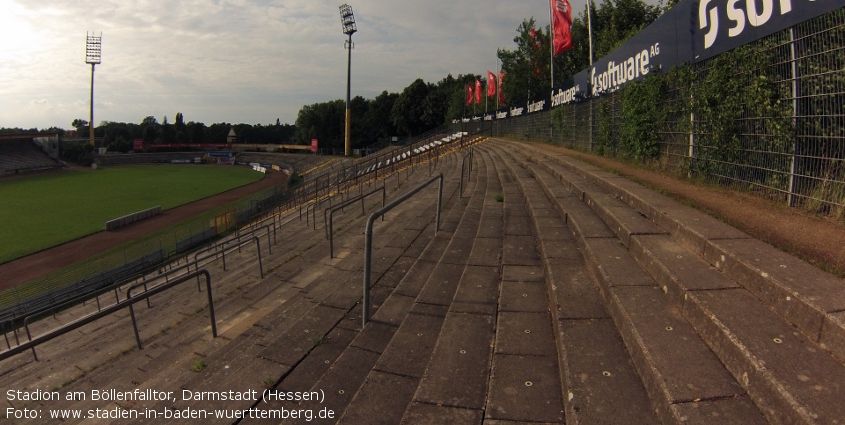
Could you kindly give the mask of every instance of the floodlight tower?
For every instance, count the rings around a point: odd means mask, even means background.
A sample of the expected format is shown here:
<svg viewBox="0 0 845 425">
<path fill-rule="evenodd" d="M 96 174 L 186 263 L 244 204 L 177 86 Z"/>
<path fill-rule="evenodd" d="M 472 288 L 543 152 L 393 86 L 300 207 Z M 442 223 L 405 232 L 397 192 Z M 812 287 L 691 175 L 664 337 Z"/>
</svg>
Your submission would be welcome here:
<svg viewBox="0 0 845 425">
<path fill-rule="evenodd" d="M 351 6 L 344 4 L 339 7 L 343 31 L 344 34 L 348 35 L 348 39 L 345 43 L 345 48 L 348 49 L 348 66 L 347 79 L 346 102 L 345 131 L 345 156 L 351 156 L 351 141 L 350 137 L 351 121 L 350 96 L 351 76 L 351 51 L 353 47 L 351 39 L 352 35 L 357 31 L 355 20 Z"/>
<path fill-rule="evenodd" d="M 90 142 L 92 146 L 95 146 L 94 118 L 94 75 L 95 65 L 101 63 L 101 43 L 102 35 L 96 36 L 92 33 L 90 34 L 86 33 L 86 63 L 91 65 L 91 78 L 90 101 L 90 119 L 89 123 L 90 135 Z"/>
</svg>

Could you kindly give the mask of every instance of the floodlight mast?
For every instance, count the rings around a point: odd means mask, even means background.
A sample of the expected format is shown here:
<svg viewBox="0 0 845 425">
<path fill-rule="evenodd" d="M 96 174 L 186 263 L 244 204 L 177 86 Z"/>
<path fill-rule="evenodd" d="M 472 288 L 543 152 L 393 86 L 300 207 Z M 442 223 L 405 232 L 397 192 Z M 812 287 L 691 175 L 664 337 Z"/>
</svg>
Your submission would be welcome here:
<svg viewBox="0 0 845 425">
<path fill-rule="evenodd" d="M 347 81 L 346 100 L 345 133 L 345 156 L 351 156 L 351 111 L 350 107 L 351 83 L 351 51 L 353 47 L 351 37 L 357 30 L 354 15 L 351 6 L 344 4 L 339 7 L 343 31 L 349 38 L 345 43 L 345 48 L 348 49 L 348 60 Z"/>
<path fill-rule="evenodd" d="M 91 65 L 91 78 L 90 101 L 90 118 L 89 122 L 90 138 L 90 144 L 95 147 L 94 114 L 94 75 L 95 65 L 101 63 L 101 49 L 102 33 L 98 36 L 86 33 L 86 63 Z"/>
</svg>

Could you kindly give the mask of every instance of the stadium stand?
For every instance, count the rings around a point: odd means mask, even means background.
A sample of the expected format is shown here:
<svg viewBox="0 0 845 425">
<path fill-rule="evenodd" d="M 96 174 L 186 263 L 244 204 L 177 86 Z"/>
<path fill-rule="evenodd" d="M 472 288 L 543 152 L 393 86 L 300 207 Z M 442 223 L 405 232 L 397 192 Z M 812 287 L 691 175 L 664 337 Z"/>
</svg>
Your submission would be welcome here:
<svg viewBox="0 0 845 425">
<path fill-rule="evenodd" d="M 134 348 L 128 315 L 122 313 L 37 347 L 42 363 L 24 353 L 0 361 L 0 376 L 11 389 L 60 388 L 60 392 L 115 390 L 127 395 L 136 389 L 175 393 L 175 400 L 45 400 L 6 405 L 19 409 L 114 409 L 146 413 L 117 423 L 152 423 L 176 412 L 196 412 L 204 423 L 285 424 L 312 422 L 350 424 L 507 423 L 720 424 L 839 423 L 845 415 L 845 327 L 841 322 L 845 292 L 844 282 L 704 214 L 618 176 L 568 157 L 519 143 L 491 139 L 476 144 L 471 151 L 433 148 L 441 155 L 435 170 L 426 161 L 403 167 L 366 184 L 386 187 L 392 200 L 441 171 L 445 177 L 440 228 L 433 221 L 437 191 L 427 188 L 394 209 L 376 229 L 372 270 L 372 320 L 361 325 L 363 218 L 354 208 L 337 217 L 334 259 L 329 254 L 322 224 L 304 226 L 293 209 L 271 219 L 280 236 L 270 253 L 270 236 L 263 237 L 261 249 L 267 274 L 259 278 L 255 246 L 231 251 L 226 270 L 218 262 L 204 265 L 212 273 L 219 338 L 209 338 L 207 298 L 192 284 L 152 298 L 153 308 L 136 307 L 144 350 Z M 90 303 L 33 325 L 35 335 L 96 308 Z M 266 389 L 283 395 L 316 391 L 320 400 L 261 399 Z M 210 396 L 231 391 L 258 395 L 224 400 Z M 244 417 L 215 418 L 214 409 L 238 410 Z M 366 202 L 370 212 L 381 206 L 375 199 Z M 467 179 L 463 166 L 469 160 L 473 170 Z M 333 418 L 318 418 L 319 412 L 332 410 Z"/>
<path fill-rule="evenodd" d="M 304 176 L 312 173 L 317 170 L 321 170 L 326 166 L 345 164 L 350 164 L 355 160 L 351 158 L 337 157 L 308 154 L 289 154 L 267 153 L 243 152 L 238 155 L 237 160 L 240 163 L 258 163 L 264 165 L 276 165 L 282 168 L 290 170 Z"/>
<path fill-rule="evenodd" d="M 192 162 L 197 158 L 201 158 L 204 154 L 200 152 L 175 152 L 171 153 L 144 153 L 122 154 L 113 154 L 109 153 L 95 156 L 95 163 L 101 166 L 114 166 L 138 164 L 169 163 L 175 161 L 181 162 L 188 161 Z"/>
<path fill-rule="evenodd" d="M 59 162 L 47 155 L 44 149 L 33 141 L 35 137 L 44 135 L 0 135 L 0 176 L 51 169 L 61 167 Z"/>
</svg>

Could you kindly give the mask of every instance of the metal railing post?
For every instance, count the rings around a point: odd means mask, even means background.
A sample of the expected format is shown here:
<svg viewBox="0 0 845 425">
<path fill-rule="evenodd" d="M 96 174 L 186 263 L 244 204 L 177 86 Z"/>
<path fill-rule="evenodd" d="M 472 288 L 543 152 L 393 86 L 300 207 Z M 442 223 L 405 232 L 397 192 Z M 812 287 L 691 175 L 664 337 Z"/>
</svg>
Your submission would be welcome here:
<svg viewBox="0 0 845 425">
<path fill-rule="evenodd" d="M 371 272 L 373 224 L 375 220 L 405 201 L 435 181 L 439 181 L 438 188 L 438 194 L 436 212 L 435 237 L 440 226 L 440 213 L 442 202 L 442 193 L 444 177 L 442 171 L 426 181 L 372 214 L 368 218 L 365 229 L 365 241 L 364 264 L 362 314 L 362 324 L 364 327 L 369 320 L 370 300 L 370 287 L 371 281 L 370 276 Z"/>
<path fill-rule="evenodd" d="M 345 206 L 349 205 L 355 202 L 360 198 L 362 203 L 362 217 L 365 213 L 364 199 L 369 196 L 378 192 L 381 191 L 382 195 L 382 206 L 384 207 L 386 203 L 386 189 L 383 187 L 377 188 L 363 195 L 356 196 L 355 198 L 351 198 L 335 207 L 324 211 L 324 226 L 326 230 L 326 237 L 330 242 L 330 258 L 334 258 L 333 253 L 333 213 L 338 210 L 342 210 Z M 382 221 L 384 220 L 384 215 L 381 215 Z M 328 218 L 326 218 L 326 213 L 328 213 Z"/>
</svg>

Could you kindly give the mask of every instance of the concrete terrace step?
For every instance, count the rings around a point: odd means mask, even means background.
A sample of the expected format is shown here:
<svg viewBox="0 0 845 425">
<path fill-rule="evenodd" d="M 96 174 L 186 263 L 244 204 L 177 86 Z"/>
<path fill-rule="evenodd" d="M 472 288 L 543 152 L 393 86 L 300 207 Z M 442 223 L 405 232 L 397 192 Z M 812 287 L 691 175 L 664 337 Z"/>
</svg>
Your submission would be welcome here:
<svg viewBox="0 0 845 425">
<path fill-rule="evenodd" d="M 36 348 L 42 361 L 31 365 L 32 357 L 23 354 L 3 362 L 5 382 L 16 383 L 21 389 L 32 388 L 51 388 L 70 381 L 134 347 L 127 311 L 122 311 Z M 225 332 L 235 323 L 252 314 L 249 307 L 243 307 L 230 313 L 232 303 L 222 301 L 230 295 L 247 290 L 260 282 L 254 245 L 244 247 L 243 253 L 230 253 L 228 257 L 229 272 L 221 271 L 219 262 L 205 265 L 212 273 L 214 291 L 217 307 L 218 329 L 221 334 Z M 143 303 L 138 305 L 136 309 L 142 339 L 146 341 L 157 333 L 166 331 L 205 308 L 207 301 L 204 294 L 197 294 L 191 283 L 186 283 L 152 299 L 154 315 L 149 315 Z M 49 319 L 40 327 L 42 332 L 79 317 L 81 312 L 97 311 L 95 302 L 58 314 L 57 320 Z M 268 253 L 266 237 L 262 235 L 262 250 L 266 261 L 275 258 Z M 116 339 L 111 338 L 105 339 L 99 336 L 106 333 L 116 333 L 125 337 Z M 203 332 L 208 333 L 208 317 L 204 315 Z M 38 323 L 32 327 L 34 336 L 40 333 Z M 113 302 L 112 295 L 106 293 L 104 301 Z M 127 286 L 120 289 L 119 294 L 124 297 Z M 278 248 L 273 252 L 276 257 L 282 254 Z M 96 355 L 86 352 L 85 348 L 93 350 Z M 54 358 L 62 358 L 58 363 Z M 259 298 L 267 294 L 254 296 Z"/>
<path fill-rule="evenodd" d="M 688 324 L 679 319 L 679 315 L 668 307 L 653 282 L 647 276 L 637 280 L 645 286 L 628 286 L 623 289 L 605 285 L 603 293 L 611 314 L 623 338 L 655 408 L 664 423 L 677 423 L 688 419 L 684 403 L 716 400 L 740 396 L 744 393 Z M 581 236 L 586 245 L 595 239 L 602 247 L 618 248 L 616 258 L 627 258 L 619 238 L 591 238 Z M 518 153 L 513 156 L 534 174 L 538 183 L 549 186 L 555 183 L 539 170 L 534 169 Z M 635 262 L 628 260 L 626 268 L 616 269 L 623 276 L 639 269 Z M 589 200 L 599 198 L 601 194 L 576 192 L 576 196 Z M 678 358 L 685 358 L 689 360 L 683 364 L 697 364 L 697 369 L 679 365 Z M 568 218 L 577 222 L 585 212 L 567 214 Z M 726 409 L 720 406 L 716 408 L 734 413 L 742 411 L 732 406 Z M 671 343 L 680 332 L 682 344 Z M 747 414 L 732 420 L 749 421 Z M 662 335 L 661 331 L 673 330 L 672 336 Z M 698 410 L 707 410 L 699 408 L 705 404 L 696 404 Z M 607 242 L 618 243 L 615 247 Z M 758 412 L 756 418 L 762 419 Z M 706 381 L 699 376 L 706 376 Z"/>
<path fill-rule="evenodd" d="M 394 275 L 389 269 L 388 274 L 377 282 L 373 289 L 373 295 L 383 300 L 393 286 L 398 286 L 395 292 L 374 315 L 370 323 L 338 360 L 338 365 L 343 364 L 343 367 L 332 366 L 314 387 L 327 386 L 338 390 L 332 405 L 340 414 L 371 367 L 376 357 L 365 354 L 366 351 L 380 352 L 393 334 L 403 315 L 407 313 L 407 300 L 413 300 L 408 294 L 417 294 L 421 286 L 414 281 L 429 274 L 421 270 L 433 270 L 434 263 L 424 260 L 415 261 L 409 270 L 407 266 L 412 257 L 402 257 L 396 264 L 401 266 L 400 273 L 407 271 L 407 275 L 399 284 L 388 281 L 387 277 Z M 433 234 L 433 229 L 429 226 L 425 229 L 411 222 L 400 236 L 407 239 L 408 230 L 423 231 L 420 236 Z M 431 243 L 427 243 L 420 257 L 425 258 L 436 245 L 432 243 L 440 239 L 434 238 Z M 350 359 L 367 359 L 373 360 L 357 364 L 345 364 Z M 447 197 L 454 201 L 454 189 L 447 187 Z M 458 182 L 454 181 L 450 186 L 455 189 Z M 447 223 L 452 212 L 445 214 Z M 457 203 L 447 201 L 446 205 L 458 205 Z M 413 250 L 414 242 L 406 252 Z M 350 380 L 353 376 L 357 379 Z"/>
<path fill-rule="evenodd" d="M 714 408 L 722 415 L 730 414 L 744 422 L 753 422 L 752 408 L 743 399 L 749 397 L 770 422 L 828 423 L 845 417 L 840 404 L 833 401 L 842 395 L 843 364 L 805 334 L 794 330 L 802 325 L 787 320 L 773 311 L 781 311 L 776 304 L 755 297 L 755 290 L 749 287 L 749 280 L 736 273 L 719 273 L 702 258 L 692 235 L 715 234 L 735 237 L 740 233 L 711 219 L 695 215 L 696 219 L 672 218 L 669 212 L 671 225 L 665 228 L 673 235 L 657 234 L 629 235 L 629 251 L 609 241 L 581 237 L 587 258 L 594 258 L 594 269 L 606 288 L 605 297 L 651 393 L 655 392 L 645 371 L 659 366 L 661 355 L 659 341 L 676 341 L 680 325 L 691 328 L 705 343 L 748 395 L 731 394 L 730 386 L 712 386 L 707 391 L 718 395 L 700 399 L 709 403 L 684 403 L 684 391 L 680 385 L 664 385 L 664 392 L 679 402 L 671 404 L 675 418 L 682 418 Z M 554 173 L 555 169 L 565 168 L 562 164 L 572 165 L 576 161 L 568 159 L 542 162 L 540 166 L 566 180 L 566 173 Z M 636 285 L 626 285 L 629 276 L 622 273 L 631 263 L 638 264 L 648 273 L 635 279 Z M 592 208 L 599 210 L 609 208 L 610 203 L 592 188 L 593 194 L 585 193 L 583 198 L 593 200 Z M 760 242 L 744 238 L 732 240 L 712 238 L 707 243 L 756 245 Z M 618 179 L 590 169 L 590 175 L 602 177 L 615 183 L 598 183 L 593 187 L 620 187 Z M 668 304 L 671 315 L 664 317 L 655 314 L 655 303 Z M 682 359 L 689 359 L 696 350 L 682 350 L 686 344 L 676 344 Z M 660 211 L 679 211 L 676 206 L 666 201 Z M 692 230 L 672 228 L 686 222 Z M 663 368 L 670 371 L 672 361 L 667 359 Z M 640 198 L 653 197 L 640 189 Z M 646 353 L 651 356 L 651 365 L 645 365 Z M 718 376 L 698 371 L 701 376 Z M 781 254 L 780 260 L 786 262 L 788 256 Z M 616 223 L 604 216 L 611 227 Z M 691 336 L 679 341 L 689 342 Z M 693 358 L 702 358 L 703 352 Z M 693 364 L 687 360 L 680 364 Z M 698 383 L 707 384 L 702 378 Z"/>
<path fill-rule="evenodd" d="M 824 348 L 845 361 L 845 295 L 845 282 L 771 246 L 692 208 L 682 205 L 632 182 L 571 158 L 542 151 L 527 145 L 519 145 L 533 156 L 546 158 L 560 164 L 557 168 L 576 174 L 602 188 L 609 194 L 632 206 L 635 210 L 670 233 L 677 242 L 696 253 L 772 308 Z"/>
<path fill-rule="evenodd" d="M 231 345 L 241 347 L 235 360 L 243 365 L 235 368 L 229 358 L 209 359 L 209 371 L 183 385 L 202 389 L 230 387 L 235 384 L 261 392 L 262 383 L 259 374 L 267 374 L 270 382 L 278 381 L 279 377 L 288 375 L 304 358 L 312 349 L 326 341 L 331 332 L 341 332 L 337 329 L 357 330 L 357 320 L 349 321 L 351 325 L 345 325 L 344 317 L 351 315 L 356 316 L 352 310 L 360 297 L 360 275 L 352 276 L 346 270 L 334 269 L 331 273 L 347 277 L 338 279 L 329 279 L 310 288 L 309 292 L 311 307 L 300 319 L 296 320 L 286 332 L 261 341 L 249 341 L 250 337 Z M 243 409 L 249 408 L 254 404 L 251 400 L 234 403 L 212 403 L 213 406 Z M 178 403 L 178 409 L 190 406 L 197 408 L 202 406 L 207 408 L 210 404 L 204 400 L 186 403 Z M 343 306 L 332 306 L 331 298 L 339 293 L 356 294 L 351 297 L 344 295 L 334 301 L 347 300 Z M 402 224 L 402 215 L 395 215 L 394 223 Z M 321 295 L 313 295 L 319 291 Z M 258 361 L 250 360 L 257 357 Z M 330 286 L 330 290 L 323 289 Z M 357 282 L 357 286 L 351 282 Z"/>
<path fill-rule="evenodd" d="M 377 353 L 382 351 L 409 308 L 408 302 L 414 299 L 404 294 L 414 291 L 419 292 L 419 285 L 411 282 L 429 274 L 421 270 L 432 270 L 433 263 L 425 261 L 413 261 L 412 257 L 401 256 L 377 281 L 372 290 L 373 307 L 377 309 L 368 325 L 355 337 L 350 346 L 344 348 L 342 344 L 333 344 L 333 349 L 317 347 L 303 359 L 301 363 L 282 379 L 277 388 L 288 390 L 321 389 L 327 394 L 325 406 L 336 413 L 333 423 L 343 411 L 378 357 Z M 396 230 L 393 240 L 385 246 L 396 246 L 404 241 L 406 252 L 412 249 L 416 242 L 410 235 L 416 232 L 416 240 L 425 239 L 424 235 L 433 233 L 433 228 L 418 226 L 419 218 L 426 217 L 421 221 L 430 222 L 433 213 L 409 205 L 408 211 L 423 212 L 417 219 L 406 220 L 404 230 Z M 457 183 L 452 176 L 444 194 L 445 206 L 453 211 L 452 205 L 457 205 L 454 194 Z M 354 316 L 357 324 L 361 319 L 356 308 L 347 314 Z M 245 423 L 273 423 L 272 421 L 248 420 Z M 427 242 L 422 256 L 434 247 Z M 398 276 L 405 276 L 399 284 L 393 280 Z M 395 293 L 388 298 L 393 286 L 397 287 Z M 269 405 L 285 407 L 281 402 Z M 447 218 L 452 212 L 445 211 Z M 316 373 L 311 367 L 317 367 Z M 418 202 L 427 202 L 423 199 Z"/>
<path fill-rule="evenodd" d="M 542 263 L 536 244 L 539 233 L 534 232 L 528 205 L 518 179 L 498 156 L 486 151 L 484 156 L 495 165 L 503 188 L 504 198 L 502 203 L 504 236 L 500 263 L 502 271 L 500 286 L 492 375 L 486 415 L 487 420 L 544 422 L 549 423 L 563 423 L 565 418 L 564 394 L 565 390 L 560 379 L 560 365 L 547 293 L 544 289 Z"/>
<path fill-rule="evenodd" d="M 311 348 L 315 349 L 322 346 L 333 334 L 326 334 L 325 331 L 333 326 L 332 321 L 336 324 L 334 332 L 341 332 L 336 330 L 345 328 L 341 321 L 336 321 L 336 312 L 341 310 L 325 304 L 325 300 L 321 301 L 316 296 L 309 301 L 313 306 L 311 312 L 317 311 L 312 315 L 306 314 L 289 328 L 287 337 L 295 337 L 297 333 L 302 334 L 304 333 L 310 335 L 305 343 L 313 345 Z M 297 352 L 301 353 L 306 350 L 302 344 L 303 340 L 301 337 L 297 338 L 286 338 L 277 336 L 268 344 L 264 344 L 264 348 L 258 354 L 258 358 L 265 358 L 270 361 L 283 366 L 287 369 L 291 366 L 296 366 L 278 362 L 285 361 L 298 364 L 299 360 L 291 360 L 298 356 Z M 230 377 L 226 376 L 226 372 L 222 372 L 217 369 L 216 373 L 209 372 L 206 378 L 192 380 L 193 385 L 199 385 L 205 387 L 214 386 L 215 379 L 212 376 L 218 376 L 217 382 L 222 383 L 231 381 Z M 277 342 L 286 340 L 289 340 L 293 346 L 284 347 L 280 346 L 275 348 L 283 348 L 279 350 L 272 349 Z M 322 289 L 325 285 L 318 284 L 313 286 L 310 283 L 305 289 L 310 289 L 309 296 L 313 295 L 314 291 Z M 346 316 L 355 315 L 355 301 L 348 308 Z M 218 361 L 211 359 L 209 361 L 209 371 L 213 368 L 219 369 Z M 399 224 L 402 224 L 401 215 L 396 214 L 394 220 L 399 219 Z M 344 287 L 340 286 L 333 292 L 344 291 Z M 284 376 L 293 375 L 293 373 L 284 372 Z M 330 295 L 333 291 L 326 291 L 325 295 Z M 250 378 L 244 385 L 255 380 Z M 338 273 L 347 273 L 340 268 Z M 353 291 L 360 295 L 360 289 Z M 358 319 L 353 322 L 356 323 L 361 319 L 359 314 Z M 293 347 L 292 351 L 284 349 Z M 272 357 L 279 355 L 283 356 L 276 358 Z M 239 383 L 243 378 L 238 378 Z M 353 324 L 350 328 L 356 328 Z M 412 220 L 414 216 L 409 216 Z M 310 325 L 313 321 L 314 326 Z M 302 364 L 306 363 L 303 359 Z M 244 408 L 239 405 L 238 408 Z M 285 354 L 289 352 L 293 354 Z M 358 279 L 360 282 L 360 275 Z"/>
<path fill-rule="evenodd" d="M 704 418 L 714 411 L 729 422 L 745 423 L 766 422 L 744 394 L 744 390 L 740 387 L 689 324 L 681 316 L 677 308 L 669 303 L 652 278 L 643 272 L 624 247 L 620 239 L 613 237 L 590 237 L 576 233 L 587 261 L 600 284 L 605 304 L 623 339 L 655 409 L 663 423 L 681 423 L 693 417 Z M 590 212 L 570 212 L 566 216 L 571 221 L 589 220 Z M 575 192 L 577 196 L 587 199 L 601 199 L 600 194 Z M 539 172 L 537 182 L 549 186 L 557 183 L 548 180 Z M 522 158 L 521 164 L 531 169 L 531 165 Z M 598 208 L 603 204 L 594 202 L 594 208 Z"/>
<path fill-rule="evenodd" d="M 379 394 L 379 381 L 389 378 L 396 381 L 401 396 L 392 396 L 389 409 L 379 408 L 380 423 L 419 423 L 427 421 L 441 423 L 452 415 L 475 417 L 479 423 L 483 414 L 490 367 L 490 353 L 492 344 L 495 306 L 495 283 L 498 279 L 497 268 L 466 265 L 479 242 L 475 237 L 479 230 L 480 216 L 492 199 L 484 195 L 490 181 L 485 164 L 480 161 L 476 166 L 475 187 L 468 186 L 466 205 L 461 219 L 445 248 L 439 250 L 441 257 L 411 306 L 410 311 L 368 376 L 369 381 L 362 387 L 357 398 L 367 399 L 369 394 Z M 350 408 L 340 422 L 355 423 L 367 422 L 365 414 L 367 407 L 376 408 L 378 403 L 371 402 Z M 464 379 L 455 380 L 456 375 Z"/>
<path fill-rule="evenodd" d="M 265 287 L 265 292 L 263 293 L 256 292 L 252 295 L 245 294 L 239 302 L 235 303 L 229 303 L 228 300 L 218 301 L 217 303 L 218 323 L 220 326 L 220 331 L 224 338 L 211 341 L 209 346 L 208 347 L 212 351 L 214 350 L 213 346 L 220 345 L 229 334 L 229 339 L 234 338 L 237 334 L 241 333 L 245 330 L 250 330 L 251 324 L 256 322 L 260 325 L 260 318 L 264 318 L 266 316 L 273 317 L 273 315 L 268 315 L 268 308 L 260 306 L 263 301 L 275 302 L 279 297 L 270 296 Z M 190 336 L 180 339 L 182 335 L 175 333 L 169 333 L 171 336 L 170 338 L 167 334 L 162 334 L 163 340 L 159 342 L 159 338 L 145 334 L 146 325 L 143 320 L 144 311 L 139 310 L 139 314 L 141 317 L 142 329 L 141 327 L 142 336 L 145 340 L 145 343 L 151 350 L 145 350 L 143 354 L 139 354 L 142 358 L 140 363 L 134 363 L 137 364 L 143 364 L 143 357 L 152 355 L 156 357 L 159 353 L 172 354 L 178 354 L 178 350 L 176 351 L 170 350 L 169 346 L 175 347 L 179 345 L 184 352 L 185 347 L 194 347 L 188 349 L 187 356 L 197 357 L 195 353 L 204 351 L 206 349 L 198 348 L 210 342 L 207 341 L 203 342 L 203 337 L 198 335 L 209 331 L 207 321 L 208 320 L 207 316 L 200 319 L 201 315 L 197 317 L 199 322 L 204 322 L 204 324 L 198 323 L 194 325 L 197 329 L 201 330 L 201 332 L 189 333 Z M 92 357 L 92 369 L 82 373 L 89 373 L 90 377 L 95 378 L 96 372 L 95 374 L 93 368 L 110 359 L 112 357 L 98 359 Z M 95 333 L 95 335 L 87 337 L 89 341 L 92 339 L 98 339 L 104 347 L 109 347 L 113 342 L 108 338 L 98 337 Z M 162 319 L 167 319 L 159 315 L 155 317 L 150 316 L 154 321 L 150 323 L 156 323 L 156 326 L 160 326 Z M 173 304 L 171 300 L 156 302 L 156 296 L 153 300 L 154 304 L 159 304 L 155 307 L 159 307 L 165 304 Z M 231 310 L 230 305 L 239 304 L 237 305 L 245 304 L 246 306 L 242 308 Z M 237 278 L 231 279 L 224 279 L 225 283 L 230 286 L 233 286 L 232 282 L 237 280 Z M 221 296 L 220 290 L 215 284 L 215 299 Z M 31 380 L 31 375 L 27 376 L 23 373 L 22 374 L 23 383 L 27 380 Z M 108 382 L 109 377 L 96 381 L 101 384 L 104 382 Z M 105 372 L 100 375 L 113 375 L 114 371 L 110 372 Z M 127 340 L 131 341 L 130 333 L 127 329 Z M 111 332 L 111 330 L 106 328 L 107 327 L 99 326 L 105 331 Z M 85 350 L 80 347 L 77 351 L 84 354 Z M 16 368 L 17 372 L 25 372 L 23 368 Z M 278 292 L 275 287 L 271 286 L 271 292 Z M 290 293 L 286 293 L 288 294 L 281 297 L 282 301 L 287 298 Z M 43 369 L 43 363 L 36 365 L 38 368 Z M 180 363 L 181 359 L 175 359 L 173 363 Z M 165 350 L 157 350 L 156 347 L 165 347 Z M 171 338 L 175 341 L 172 342 L 164 342 Z M 131 385 L 137 385 L 141 383 L 140 381 Z M 126 330 L 126 322 L 122 325 Z M 24 384 L 22 383 L 20 388 L 25 388 Z M 83 386 L 87 384 L 81 383 L 77 385 Z M 79 338 L 79 340 L 84 342 L 84 338 Z M 232 311 L 232 313 L 227 313 L 228 309 Z M 130 343 L 134 346 L 134 340 Z M 158 345 L 162 342 L 166 345 Z M 238 273 L 231 273 L 232 275 L 236 275 Z M 230 319 L 232 323 L 227 323 Z M 172 335 L 177 337 L 173 339 Z M 190 286 L 190 284 L 186 284 L 186 286 Z M 158 322 L 154 320 L 158 318 Z M 253 329 L 261 329 L 260 327 Z M 90 346 L 90 342 L 86 345 Z M 130 368 L 130 370 L 134 370 L 134 368 Z M 9 378 L 8 374 L 5 378 Z M 86 380 L 93 382 L 93 378 L 92 380 Z M 8 383 L 11 381 L 4 381 Z M 251 312 L 248 310 L 254 310 Z M 67 381 L 63 385 L 68 383 Z M 114 354 L 109 355 L 113 356 Z"/>
<path fill-rule="evenodd" d="M 564 400 L 567 423 L 658 423 L 643 385 L 613 321 L 607 313 L 599 290 L 590 280 L 576 242 L 562 215 L 555 210 L 555 197 L 544 194 L 542 185 L 530 178 L 527 172 L 518 165 L 509 167 L 525 194 L 524 199 L 531 213 L 532 225 L 538 236 L 539 254 L 543 266 L 505 268 L 505 278 L 517 281 L 512 290 L 526 299 L 518 306 L 536 309 L 549 305 L 547 298 L 552 300 L 550 308 L 560 368 L 560 380 L 566 392 Z M 503 152 L 496 149 L 490 152 L 503 164 L 509 164 L 514 160 Z M 554 196 L 571 198 L 576 196 L 570 192 L 554 191 Z"/>
</svg>

